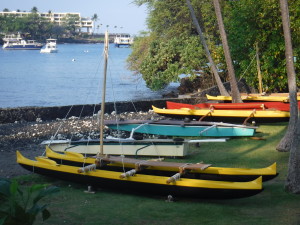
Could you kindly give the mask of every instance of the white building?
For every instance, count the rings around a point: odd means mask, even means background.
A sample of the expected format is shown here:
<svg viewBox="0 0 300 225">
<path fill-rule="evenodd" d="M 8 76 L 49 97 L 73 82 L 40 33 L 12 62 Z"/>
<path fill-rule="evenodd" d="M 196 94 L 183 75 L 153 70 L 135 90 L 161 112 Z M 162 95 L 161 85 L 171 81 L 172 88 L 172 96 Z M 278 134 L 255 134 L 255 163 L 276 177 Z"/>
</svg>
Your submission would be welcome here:
<svg viewBox="0 0 300 225">
<path fill-rule="evenodd" d="M 68 16 L 73 17 L 78 17 L 79 19 L 80 20 L 76 21 L 76 25 L 80 31 L 83 28 L 87 30 L 87 32 L 91 33 L 93 30 L 94 25 L 94 21 L 93 21 L 88 18 L 81 17 L 80 13 L 76 13 L 66 12 L 62 13 L 52 12 L 43 13 L 37 12 L 38 15 L 49 20 L 49 21 L 59 24 L 57 25 L 62 25 L 64 21 L 64 18 Z M 30 12 L 16 12 L 18 11 L 5 12 L 1 11 L 3 12 L 0 12 L 0 16 L 8 16 L 25 17 L 32 13 Z"/>
</svg>

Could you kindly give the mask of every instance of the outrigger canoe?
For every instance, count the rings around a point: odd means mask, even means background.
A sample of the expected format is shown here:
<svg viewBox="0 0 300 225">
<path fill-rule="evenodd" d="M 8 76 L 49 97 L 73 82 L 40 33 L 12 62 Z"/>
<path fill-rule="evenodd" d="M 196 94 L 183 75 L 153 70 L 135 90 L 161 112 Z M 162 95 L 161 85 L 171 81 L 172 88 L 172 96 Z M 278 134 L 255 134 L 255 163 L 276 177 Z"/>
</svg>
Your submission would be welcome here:
<svg viewBox="0 0 300 225">
<path fill-rule="evenodd" d="M 157 194 L 177 196 L 185 196 L 207 198 L 229 198 L 246 197 L 254 195 L 262 191 L 262 177 L 259 177 L 254 180 L 245 182 L 217 181 L 186 178 L 178 173 L 170 177 L 148 174 L 143 174 L 143 170 L 139 171 L 135 173 L 131 172 L 127 173 L 98 168 L 94 165 L 90 165 L 88 170 L 83 170 L 79 167 L 59 164 L 53 160 L 43 157 L 37 157 L 33 160 L 26 158 L 17 150 L 17 162 L 24 168 L 35 173 L 73 182 L 78 182 L 103 188 L 115 189 L 120 191 L 141 192 L 145 194 L 153 193 Z"/>
<path fill-rule="evenodd" d="M 78 182 L 105 188 L 116 189 L 123 191 L 127 191 L 142 192 L 147 194 L 151 193 L 178 196 L 186 196 L 206 198 L 223 198 L 246 197 L 256 194 L 262 191 L 262 176 L 252 181 L 242 182 L 220 181 L 205 180 L 188 178 L 184 178 L 184 175 L 180 176 L 179 175 L 170 177 L 155 175 L 142 174 L 142 171 L 129 175 L 123 172 L 115 171 L 92 167 L 87 171 L 82 172 L 80 167 L 58 164 L 54 161 L 44 157 L 36 157 L 36 160 L 31 160 L 26 158 L 17 150 L 17 162 L 24 168 L 35 173 L 53 177 L 74 182 Z"/>
<path fill-rule="evenodd" d="M 131 138 L 125 139 L 111 138 L 113 139 L 104 139 L 103 154 L 116 155 L 143 156 L 160 156 L 183 157 L 187 155 L 189 151 L 190 144 L 204 142 L 226 142 L 225 138 L 214 139 L 210 139 L 190 140 L 180 138 L 172 139 L 148 139 L 136 140 Z M 47 140 L 42 142 L 41 144 L 46 146 L 50 146 L 54 151 L 59 152 L 63 152 L 70 151 L 83 154 L 90 155 L 94 155 L 98 153 L 100 148 L 100 139 L 83 139 L 78 141 L 66 140 Z"/>
<path fill-rule="evenodd" d="M 267 102 L 265 101 L 285 102 L 289 102 L 289 96 L 276 96 L 272 95 L 266 96 L 253 95 L 249 94 L 251 95 L 241 95 L 241 99 L 244 101 L 262 101 Z M 232 101 L 232 97 L 230 96 L 214 96 L 206 95 L 207 99 L 210 100 L 227 101 Z M 297 96 L 297 100 L 299 101 L 300 100 L 300 96 Z"/>
<path fill-rule="evenodd" d="M 167 109 L 178 109 L 182 108 L 199 109 L 213 109 L 224 110 L 229 109 L 240 110 L 244 110 L 246 109 L 251 110 L 255 109 L 256 110 L 263 110 L 270 109 L 284 111 L 290 111 L 290 105 L 289 103 L 281 102 L 257 102 L 233 103 L 200 103 L 192 105 L 193 104 L 178 103 L 176 102 L 166 101 L 166 105 Z M 300 108 L 300 100 L 298 103 L 298 108 Z"/>
<path fill-rule="evenodd" d="M 181 167 L 189 172 L 184 176 L 191 177 L 195 177 L 201 179 L 215 180 L 232 181 L 247 181 L 255 179 L 262 175 L 264 181 L 269 180 L 277 176 L 276 166 L 276 162 L 269 166 L 264 168 L 257 168 L 253 169 L 247 168 L 236 168 L 214 167 L 210 164 L 196 163 L 198 164 L 188 163 L 160 162 L 145 160 L 129 158 L 123 158 L 112 156 L 106 158 L 102 158 L 102 162 L 106 164 L 107 167 L 112 168 L 119 169 L 124 167 L 128 170 L 134 169 L 138 167 L 144 167 L 144 173 L 161 173 L 168 174 L 169 176 L 179 171 Z M 87 157 L 82 154 L 71 152 L 66 152 L 62 154 L 53 151 L 47 147 L 46 150 L 46 156 L 50 159 L 62 164 L 76 166 L 89 165 L 95 163 L 95 157 Z"/>
<path fill-rule="evenodd" d="M 192 109 L 188 108 L 174 109 L 163 109 L 152 106 L 155 113 L 166 116 L 176 118 L 183 118 L 185 117 L 196 118 L 200 120 L 217 121 L 225 122 L 226 121 L 237 121 L 245 123 L 254 121 L 257 122 L 262 122 L 289 121 L 290 113 L 286 111 L 272 110 L 225 110 L 203 109 Z"/>
<path fill-rule="evenodd" d="M 252 126 L 240 125 L 236 124 L 212 122 L 196 121 L 171 120 L 134 120 L 114 121 L 105 121 L 105 125 L 112 129 L 127 131 L 131 132 L 151 134 L 157 135 L 172 136 L 197 137 L 201 136 L 206 137 L 234 137 L 249 136 L 253 136 L 257 128 L 258 127 Z"/>
</svg>

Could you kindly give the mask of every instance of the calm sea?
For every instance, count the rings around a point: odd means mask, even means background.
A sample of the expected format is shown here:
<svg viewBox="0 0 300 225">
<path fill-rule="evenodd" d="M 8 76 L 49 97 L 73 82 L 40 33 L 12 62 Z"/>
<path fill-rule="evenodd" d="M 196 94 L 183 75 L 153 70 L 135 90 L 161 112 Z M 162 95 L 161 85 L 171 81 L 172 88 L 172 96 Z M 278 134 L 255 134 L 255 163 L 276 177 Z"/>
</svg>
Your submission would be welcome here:
<svg viewBox="0 0 300 225">
<path fill-rule="evenodd" d="M 101 102 L 103 79 L 103 44 L 58 44 L 59 53 L 43 54 L 36 50 L 14 50 L 8 51 L 1 48 L 0 53 L 0 108 L 27 106 L 55 106 L 81 104 L 93 104 Z M 116 48 L 110 44 L 107 78 L 107 83 L 106 102 L 138 100 L 145 99 L 160 98 L 162 94 L 170 91 L 179 85 L 173 84 L 164 90 L 159 92 L 153 92 L 146 87 L 145 83 L 139 75 L 135 75 L 126 69 L 126 59 L 131 52 L 131 48 Z"/>
</svg>

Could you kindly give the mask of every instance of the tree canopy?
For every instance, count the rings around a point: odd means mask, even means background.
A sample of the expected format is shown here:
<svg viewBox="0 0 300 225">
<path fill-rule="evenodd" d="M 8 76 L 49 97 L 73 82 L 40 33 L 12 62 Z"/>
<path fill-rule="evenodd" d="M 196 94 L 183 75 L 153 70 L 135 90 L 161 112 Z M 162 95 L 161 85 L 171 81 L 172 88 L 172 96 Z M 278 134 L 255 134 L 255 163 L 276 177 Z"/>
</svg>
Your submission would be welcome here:
<svg viewBox="0 0 300 225">
<path fill-rule="evenodd" d="M 36 12 L 38 12 L 36 7 L 33 7 L 31 11 L 33 12 L 27 15 L 29 16 L 20 17 L 13 15 L 8 15 L 0 16 L 0 33 L 17 33 L 26 34 L 26 37 L 39 40 L 44 40 L 50 37 L 54 37 L 58 38 L 63 35 L 68 36 L 78 34 L 74 31 L 76 30 L 76 25 L 79 21 L 79 17 L 74 15 L 68 14 L 64 20 L 64 24 L 61 26 L 46 19 L 38 15 Z M 51 10 L 49 10 L 48 14 L 52 14 Z"/>
<path fill-rule="evenodd" d="M 194 77 L 203 73 L 207 74 L 211 73 L 207 66 L 207 61 L 201 44 L 198 40 L 196 30 L 191 21 L 185 1 L 179 0 L 136 0 L 134 4 L 141 5 L 146 4 L 148 11 L 147 25 L 149 32 L 140 36 L 134 44 L 132 53 L 128 59 L 129 68 L 137 73 L 141 74 L 149 87 L 153 89 L 161 89 L 171 82 L 178 81 L 180 74 L 188 74 Z M 278 0 L 257 0 L 254 5 L 252 0 L 240 0 L 238 1 L 221 1 L 223 16 L 236 76 L 245 78 L 248 84 L 256 88 L 258 87 L 257 68 L 255 61 L 256 52 L 255 45 L 259 45 L 259 55 L 260 59 L 263 85 L 263 91 L 284 92 L 288 91 L 285 63 L 284 41 Z M 202 28 L 211 52 L 219 70 L 223 72 L 222 81 L 228 80 L 225 61 L 212 0 L 192 0 L 191 2 Z M 300 47 L 300 1 L 290 1 L 291 28 L 295 59 L 299 55 Z M 296 63 L 296 71 L 300 65 Z"/>
<path fill-rule="evenodd" d="M 257 43 L 259 47 L 259 54 L 261 62 L 261 67 L 263 83 L 263 88 L 265 91 L 280 92 L 286 92 L 288 91 L 285 61 L 285 49 L 281 17 L 279 4 L 277 0 L 264 1 L 262 0 L 256 1 L 254 5 L 252 1 L 247 0 L 227 2 L 227 22 L 229 29 L 230 44 L 232 51 L 233 58 L 237 61 L 236 67 L 241 75 L 245 72 L 245 77 L 250 84 L 256 87 L 258 83 L 256 73 L 255 64 L 250 66 L 248 70 L 246 70 L 255 54 L 254 45 Z M 300 31 L 299 27 L 300 19 L 300 1 L 290 1 L 290 6 L 291 30 L 295 57 L 297 58 L 299 55 L 300 48 L 299 44 L 300 38 L 299 39 Z M 296 64 L 296 70 L 299 70 L 299 64 Z"/>
<path fill-rule="evenodd" d="M 180 0 L 154 1 L 141 0 L 135 2 L 138 4 L 147 4 L 149 12 L 147 22 L 150 32 L 139 38 L 134 42 L 133 51 L 128 60 L 129 64 L 129 68 L 142 75 L 149 88 L 156 90 L 164 87 L 171 82 L 178 81 L 181 74 L 191 75 L 193 77 L 200 74 L 210 72 L 204 50 L 198 37 L 197 31 L 193 26 L 188 7 Z M 204 9 L 211 9 L 205 4 L 200 4 Z M 202 26 L 207 30 L 212 28 L 206 26 Z M 213 42 L 213 38 L 209 38 L 209 43 Z M 216 32 L 204 32 L 207 34 L 212 34 Z M 195 11 L 200 10 L 196 6 Z M 202 22 L 208 22 L 205 20 L 199 20 Z"/>
</svg>

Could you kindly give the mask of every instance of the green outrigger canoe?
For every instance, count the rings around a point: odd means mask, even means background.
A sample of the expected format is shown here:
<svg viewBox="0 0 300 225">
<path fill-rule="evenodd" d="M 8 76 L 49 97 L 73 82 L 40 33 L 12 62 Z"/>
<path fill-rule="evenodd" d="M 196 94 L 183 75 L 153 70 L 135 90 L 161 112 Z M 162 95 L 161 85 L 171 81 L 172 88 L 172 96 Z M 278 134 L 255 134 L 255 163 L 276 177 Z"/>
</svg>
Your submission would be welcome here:
<svg viewBox="0 0 300 225">
<path fill-rule="evenodd" d="M 112 129 L 127 131 L 131 132 L 151 134 L 157 135 L 170 136 L 174 136 L 197 137 L 201 136 L 206 137 L 229 137 L 250 136 L 254 136 L 257 127 L 227 123 L 217 122 L 192 121 L 176 120 L 160 120 L 156 121 L 150 120 L 127 120 L 123 121 L 105 121 L 105 125 Z"/>
</svg>

